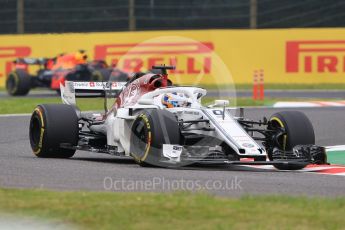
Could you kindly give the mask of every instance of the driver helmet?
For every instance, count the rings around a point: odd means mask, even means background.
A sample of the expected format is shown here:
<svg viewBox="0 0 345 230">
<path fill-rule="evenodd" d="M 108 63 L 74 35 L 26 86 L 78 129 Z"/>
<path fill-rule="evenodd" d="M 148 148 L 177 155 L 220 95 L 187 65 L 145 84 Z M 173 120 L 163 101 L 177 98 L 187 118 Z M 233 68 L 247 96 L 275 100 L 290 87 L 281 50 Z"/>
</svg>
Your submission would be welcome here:
<svg viewBox="0 0 345 230">
<path fill-rule="evenodd" d="M 162 100 L 162 104 L 167 108 L 184 107 L 189 107 L 191 104 L 190 99 L 186 97 L 183 93 L 177 94 L 179 93 L 167 93 L 163 95 Z"/>
<path fill-rule="evenodd" d="M 79 51 L 75 53 L 74 56 L 74 60 L 76 64 L 85 64 L 87 59 L 87 56 L 85 52 L 83 51 Z"/>
</svg>

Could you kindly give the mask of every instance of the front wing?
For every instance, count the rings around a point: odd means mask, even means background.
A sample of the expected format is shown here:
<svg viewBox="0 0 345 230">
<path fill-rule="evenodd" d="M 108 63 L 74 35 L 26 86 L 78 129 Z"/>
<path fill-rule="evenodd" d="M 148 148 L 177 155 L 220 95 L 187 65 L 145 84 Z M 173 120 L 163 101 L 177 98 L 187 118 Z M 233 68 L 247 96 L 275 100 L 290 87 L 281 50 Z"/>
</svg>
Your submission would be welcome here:
<svg viewBox="0 0 345 230">
<path fill-rule="evenodd" d="M 232 160 L 228 158 L 225 154 L 220 151 L 220 149 L 207 147 L 208 146 L 191 146 L 169 145 L 165 144 L 167 145 L 163 145 L 162 154 L 163 158 L 161 163 L 166 163 L 174 165 L 187 164 L 193 163 L 206 164 L 225 164 L 248 165 L 287 165 L 291 164 L 295 165 L 302 164 L 300 165 L 315 164 L 327 164 L 327 159 L 325 147 L 313 145 L 301 145 L 297 146 L 291 151 L 282 151 L 277 149 L 273 150 L 273 158 L 269 159 L 265 161 Z"/>
</svg>

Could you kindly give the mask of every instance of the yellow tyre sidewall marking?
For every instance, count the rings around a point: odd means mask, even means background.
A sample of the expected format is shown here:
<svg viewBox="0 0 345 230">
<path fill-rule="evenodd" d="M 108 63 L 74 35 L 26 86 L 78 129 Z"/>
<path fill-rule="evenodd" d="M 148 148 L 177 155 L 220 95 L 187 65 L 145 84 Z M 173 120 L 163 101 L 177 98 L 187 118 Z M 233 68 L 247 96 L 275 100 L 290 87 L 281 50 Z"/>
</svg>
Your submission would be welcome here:
<svg viewBox="0 0 345 230">
<path fill-rule="evenodd" d="M 141 157 L 140 157 L 135 154 L 131 153 L 132 157 L 134 157 L 134 160 L 140 163 L 140 162 L 144 162 L 148 156 L 148 155 L 151 145 L 152 138 L 151 127 L 148 117 L 144 114 L 141 114 L 137 117 L 140 118 L 144 121 L 145 125 L 148 130 L 148 140 L 146 144 L 146 147 L 144 151 L 144 155 Z"/>
<path fill-rule="evenodd" d="M 148 155 L 150 149 L 152 137 L 151 130 L 151 126 L 148 118 L 145 114 L 142 114 L 138 116 L 143 120 L 145 124 L 147 129 L 148 129 L 148 139 L 144 154 L 142 158 L 139 160 L 142 162 L 144 162 L 146 159 Z"/>
<path fill-rule="evenodd" d="M 282 128 L 286 128 L 285 127 L 282 121 L 277 117 L 273 117 L 269 120 L 278 122 L 278 123 Z M 283 138 L 283 149 L 285 152 L 286 148 L 287 140 L 287 135 L 284 135 Z"/>
<path fill-rule="evenodd" d="M 43 140 L 45 129 L 44 121 L 41 109 L 39 108 L 37 108 L 33 111 L 36 113 L 37 113 L 41 121 L 40 140 L 39 138 L 39 140 L 38 149 L 35 151 L 34 152 L 35 155 L 38 155 L 41 151 L 43 143 Z"/>
</svg>

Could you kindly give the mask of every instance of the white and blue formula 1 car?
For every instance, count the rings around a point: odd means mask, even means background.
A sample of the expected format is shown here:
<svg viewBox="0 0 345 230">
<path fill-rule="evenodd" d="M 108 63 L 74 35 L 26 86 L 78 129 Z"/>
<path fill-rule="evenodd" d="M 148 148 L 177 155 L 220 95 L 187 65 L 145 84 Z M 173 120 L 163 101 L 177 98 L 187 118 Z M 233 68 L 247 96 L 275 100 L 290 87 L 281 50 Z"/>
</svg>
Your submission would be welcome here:
<svg viewBox="0 0 345 230">
<path fill-rule="evenodd" d="M 269 119 L 265 118 L 261 121 L 255 121 L 244 118 L 242 108 L 238 117 L 233 115 L 235 108 L 226 107 L 229 102 L 225 100 L 216 100 L 212 106 L 204 107 L 201 103 L 201 98 L 207 94 L 206 90 L 198 87 L 174 87 L 167 74 L 167 69 L 172 69 L 172 66 L 153 66 L 161 73 L 137 73 L 129 82 L 66 82 L 65 86 L 61 86 L 61 94 L 64 104 L 48 104 L 38 105 L 32 115 L 30 125 L 30 141 L 33 152 L 38 157 L 68 158 L 73 156 L 76 150 L 81 150 L 111 154 L 116 156 L 131 157 L 140 165 L 150 165 L 166 167 L 174 167 L 192 164 L 269 164 L 283 170 L 295 170 L 304 168 L 309 163 L 326 163 L 326 158 L 324 148 L 315 146 L 315 137 L 313 127 L 309 120 L 303 113 L 296 111 L 285 111 L 274 114 Z M 76 97 L 87 97 L 104 96 L 110 93 L 116 98 L 116 102 L 111 108 L 102 114 L 81 113 L 75 104 Z M 241 161 L 242 158 L 253 158 L 253 161 Z"/>
</svg>

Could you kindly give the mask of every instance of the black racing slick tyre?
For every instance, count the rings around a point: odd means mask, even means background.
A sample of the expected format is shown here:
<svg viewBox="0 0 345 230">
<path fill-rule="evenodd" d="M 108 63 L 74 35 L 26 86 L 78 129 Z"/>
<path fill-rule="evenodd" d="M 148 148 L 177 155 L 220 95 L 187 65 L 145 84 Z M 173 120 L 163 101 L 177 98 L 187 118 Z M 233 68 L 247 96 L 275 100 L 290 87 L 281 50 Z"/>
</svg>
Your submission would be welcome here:
<svg viewBox="0 0 345 230">
<path fill-rule="evenodd" d="M 164 158 L 162 152 L 163 144 L 174 144 L 179 145 L 181 141 L 181 135 L 179 126 L 176 118 L 174 114 L 165 110 L 158 110 L 154 109 L 152 110 L 147 110 L 138 115 L 132 125 L 131 131 L 130 148 L 131 155 L 139 165 L 144 166 L 157 166 L 161 167 L 166 165 L 162 161 Z"/>
<path fill-rule="evenodd" d="M 61 148 L 61 143 L 71 146 L 76 146 L 78 142 L 79 131 L 78 122 L 78 118 L 75 110 L 73 106 L 62 104 L 43 104 L 36 107 L 31 117 L 30 124 L 30 130 L 29 134 L 31 147 L 34 153 L 37 157 L 52 158 L 69 158 L 73 156 L 76 150 L 68 148 Z"/>
<path fill-rule="evenodd" d="M 313 127 L 310 121 L 307 116 L 303 113 L 298 111 L 282 111 L 284 112 L 279 112 L 271 116 L 270 121 L 270 129 L 284 128 L 286 134 L 282 136 L 278 139 L 279 146 L 275 146 L 283 151 L 292 151 L 295 146 L 300 145 L 315 145 L 315 136 Z M 284 170 L 298 170 L 304 168 L 307 164 L 294 164 L 293 163 L 286 165 L 274 165 L 277 169 Z M 268 156 L 271 161 L 272 159 L 272 148 L 270 148 L 268 152 Z"/>
<path fill-rule="evenodd" d="M 9 95 L 14 96 L 22 96 L 27 95 L 31 88 L 31 77 L 28 73 L 23 70 L 19 69 L 9 73 L 9 74 L 6 80 L 6 88 Z"/>
</svg>

